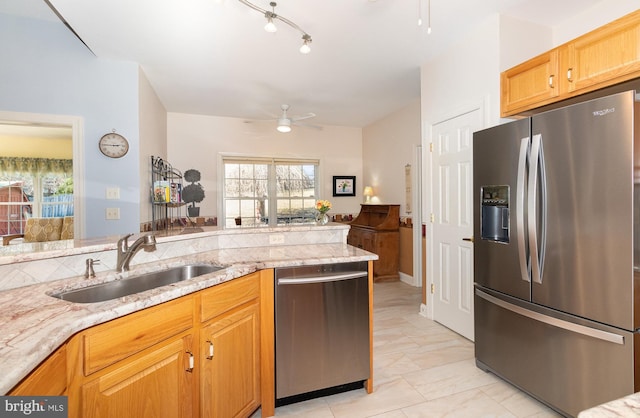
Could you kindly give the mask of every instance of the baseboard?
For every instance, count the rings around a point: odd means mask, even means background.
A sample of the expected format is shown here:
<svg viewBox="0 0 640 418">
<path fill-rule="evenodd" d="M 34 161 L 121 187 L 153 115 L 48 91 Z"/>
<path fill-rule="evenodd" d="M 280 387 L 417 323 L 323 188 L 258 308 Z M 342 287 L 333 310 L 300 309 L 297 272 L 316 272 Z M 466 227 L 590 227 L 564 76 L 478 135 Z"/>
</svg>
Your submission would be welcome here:
<svg viewBox="0 0 640 418">
<path fill-rule="evenodd" d="M 417 282 L 416 281 L 413 276 L 400 272 L 399 271 L 399 276 L 401 281 L 409 285 L 416 287 L 421 287 L 421 283 Z"/>
<path fill-rule="evenodd" d="M 427 305 L 423 303 L 420 305 L 420 309 L 419 314 L 424 317 L 428 318 L 428 316 Z"/>
</svg>

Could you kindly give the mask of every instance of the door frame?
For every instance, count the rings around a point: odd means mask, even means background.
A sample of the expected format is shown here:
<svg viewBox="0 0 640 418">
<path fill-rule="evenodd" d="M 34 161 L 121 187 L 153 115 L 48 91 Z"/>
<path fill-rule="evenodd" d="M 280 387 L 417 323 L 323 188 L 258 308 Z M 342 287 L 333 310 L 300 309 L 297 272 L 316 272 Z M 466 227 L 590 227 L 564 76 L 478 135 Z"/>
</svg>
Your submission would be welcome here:
<svg viewBox="0 0 640 418">
<path fill-rule="evenodd" d="M 74 187 L 74 235 L 76 239 L 85 238 L 85 213 L 84 166 L 84 121 L 82 117 L 71 115 L 45 114 L 22 112 L 4 111 L 0 111 L 0 123 L 5 122 L 18 122 L 26 125 L 63 126 L 71 127 L 72 135 L 73 158 L 72 162 Z"/>
<path fill-rule="evenodd" d="M 423 284 L 423 291 L 426 292 L 426 306 L 421 303 L 420 314 L 430 319 L 434 318 L 434 296 L 430 289 L 434 283 L 433 258 L 433 233 L 431 215 L 434 211 L 433 204 L 433 197 L 435 193 L 431 186 L 433 165 L 432 153 L 430 148 L 433 141 L 433 126 L 477 110 L 480 111 L 481 118 L 483 122 L 483 129 L 490 125 L 489 112 L 490 97 L 486 96 L 475 101 L 470 101 L 458 107 L 449 110 L 434 118 L 434 122 L 423 121 L 423 128 L 422 147 L 423 151 L 422 196 L 422 217 L 423 221 L 426 226 L 426 251 L 422 252 L 426 255 L 426 283 Z"/>
</svg>

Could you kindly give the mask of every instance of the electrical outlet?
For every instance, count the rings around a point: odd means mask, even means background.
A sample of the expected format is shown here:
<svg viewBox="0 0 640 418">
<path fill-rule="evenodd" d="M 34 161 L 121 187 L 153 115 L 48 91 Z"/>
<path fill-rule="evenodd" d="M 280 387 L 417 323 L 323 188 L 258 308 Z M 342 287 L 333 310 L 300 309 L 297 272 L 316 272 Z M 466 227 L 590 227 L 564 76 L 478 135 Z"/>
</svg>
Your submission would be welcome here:
<svg viewBox="0 0 640 418">
<path fill-rule="evenodd" d="M 109 220 L 116 220 L 120 219 L 120 208 L 106 208 L 106 219 Z"/>
<path fill-rule="evenodd" d="M 116 200 L 120 199 L 120 191 L 119 187 L 110 187 L 106 188 L 106 199 L 112 200 Z"/>
<path fill-rule="evenodd" d="M 269 237 L 269 241 L 270 245 L 284 244 L 284 235 L 282 234 L 270 234 Z"/>
</svg>

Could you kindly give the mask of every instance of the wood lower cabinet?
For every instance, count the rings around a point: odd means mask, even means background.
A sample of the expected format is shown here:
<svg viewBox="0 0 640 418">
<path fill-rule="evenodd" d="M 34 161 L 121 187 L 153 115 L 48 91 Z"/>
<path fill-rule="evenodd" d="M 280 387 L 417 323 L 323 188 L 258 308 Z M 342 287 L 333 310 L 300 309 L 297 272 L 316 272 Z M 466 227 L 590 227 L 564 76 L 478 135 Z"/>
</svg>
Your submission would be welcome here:
<svg viewBox="0 0 640 418">
<path fill-rule="evenodd" d="M 202 328 L 200 332 L 201 359 L 202 365 L 201 372 L 200 393 L 201 417 L 245 417 L 251 415 L 260 405 L 260 369 L 259 308 L 257 303 L 252 303 L 244 307 L 215 319 Z"/>
<path fill-rule="evenodd" d="M 261 404 L 260 355 L 260 282 L 259 273 L 254 273 L 243 278 L 234 280 L 227 286 L 215 286 L 200 293 L 200 309 L 202 325 L 200 332 L 200 404 L 201 418 L 234 417 L 249 417 Z"/>
<path fill-rule="evenodd" d="M 66 343 L 60 347 L 43 362 L 28 376 L 8 393 L 8 395 L 15 396 L 37 395 L 48 396 L 59 396 L 67 394 L 67 348 Z"/>
<path fill-rule="evenodd" d="M 501 76 L 501 117 L 510 116 L 573 97 L 640 77 L 640 9 L 586 34 L 503 72 Z"/>
<path fill-rule="evenodd" d="M 80 417 L 174 417 L 187 418 L 195 416 L 196 405 L 194 404 L 196 387 L 194 375 L 195 359 L 193 346 L 195 298 L 190 295 L 133 313 L 90 328 L 74 336 L 68 345 L 68 363 L 74 364 L 69 392 L 69 415 Z"/>
<path fill-rule="evenodd" d="M 188 334 L 156 345 L 129 359 L 124 360 L 112 367 L 105 373 L 82 384 L 79 391 L 81 401 L 80 416 L 85 418 L 102 417 L 139 417 L 186 418 L 194 416 L 193 405 L 194 380 L 193 369 L 190 364 L 193 351 L 192 344 L 192 335 Z"/>
<path fill-rule="evenodd" d="M 263 270 L 87 329 L 73 336 L 11 391 L 10 395 L 68 395 L 70 417 L 96 418 L 100 417 L 137 418 L 190 418 L 249 417 L 262 404 L 263 416 L 273 416 L 275 396 L 273 341 L 273 270 Z M 260 296 L 270 298 L 263 306 Z M 269 346 L 262 352 L 261 345 Z"/>
</svg>

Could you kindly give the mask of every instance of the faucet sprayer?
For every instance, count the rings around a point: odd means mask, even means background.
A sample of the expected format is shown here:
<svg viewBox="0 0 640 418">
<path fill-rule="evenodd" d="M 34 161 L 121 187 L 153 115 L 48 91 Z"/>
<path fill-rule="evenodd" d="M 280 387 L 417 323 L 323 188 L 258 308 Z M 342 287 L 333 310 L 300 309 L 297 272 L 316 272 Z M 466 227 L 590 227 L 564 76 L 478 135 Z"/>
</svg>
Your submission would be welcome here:
<svg viewBox="0 0 640 418">
<path fill-rule="evenodd" d="M 140 237 L 130 246 L 128 244 L 128 238 L 134 234 L 128 234 L 117 241 L 117 264 L 116 271 L 120 272 L 129 270 L 129 265 L 131 260 L 140 249 L 144 249 L 145 252 L 151 252 L 156 250 L 156 241 L 155 236 L 151 234 L 147 234 Z"/>
</svg>

